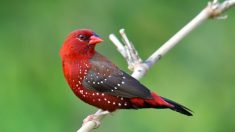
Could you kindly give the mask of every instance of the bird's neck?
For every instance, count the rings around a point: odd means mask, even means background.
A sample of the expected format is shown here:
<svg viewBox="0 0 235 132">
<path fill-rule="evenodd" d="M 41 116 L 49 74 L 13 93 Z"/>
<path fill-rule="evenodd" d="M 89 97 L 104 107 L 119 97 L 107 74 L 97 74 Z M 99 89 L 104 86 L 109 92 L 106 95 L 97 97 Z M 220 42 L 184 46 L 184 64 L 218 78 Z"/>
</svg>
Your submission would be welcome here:
<svg viewBox="0 0 235 132">
<path fill-rule="evenodd" d="M 85 53 L 80 52 L 76 52 L 64 55 L 62 58 L 62 60 L 67 62 L 70 63 L 79 63 L 81 61 L 88 60 L 92 58 L 96 53 L 95 50 L 90 51 Z"/>
</svg>

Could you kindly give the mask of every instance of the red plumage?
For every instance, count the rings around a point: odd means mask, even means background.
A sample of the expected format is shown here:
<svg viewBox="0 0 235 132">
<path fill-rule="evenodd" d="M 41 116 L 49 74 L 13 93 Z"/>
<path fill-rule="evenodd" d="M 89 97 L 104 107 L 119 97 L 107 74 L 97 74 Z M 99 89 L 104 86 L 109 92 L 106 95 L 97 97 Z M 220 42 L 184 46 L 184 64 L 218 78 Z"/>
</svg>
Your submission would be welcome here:
<svg viewBox="0 0 235 132">
<path fill-rule="evenodd" d="M 175 102 L 165 98 L 158 96 L 156 93 L 152 92 L 138 81 L 117 67 L 113 64 L 106 58 L 94 50 L 97 43 L 102 42 L 102 39 L 92 31 L 87 29 L 82 30 L 76 30 L 70 33 L 66 39 L 60 51 L 60 54 L 62 59 L 63 69 L 64 75 L 70 87 L 73 91 L 80 99 L 89 104 L 97 107 L 101 109 L 110 111 L 110 112 L 114 111 L 118 109 L 128 109 L 151 108 L 168 108 L 186 115 L 191 116 L 190 110 L 187 108 Z"/>
</svg>

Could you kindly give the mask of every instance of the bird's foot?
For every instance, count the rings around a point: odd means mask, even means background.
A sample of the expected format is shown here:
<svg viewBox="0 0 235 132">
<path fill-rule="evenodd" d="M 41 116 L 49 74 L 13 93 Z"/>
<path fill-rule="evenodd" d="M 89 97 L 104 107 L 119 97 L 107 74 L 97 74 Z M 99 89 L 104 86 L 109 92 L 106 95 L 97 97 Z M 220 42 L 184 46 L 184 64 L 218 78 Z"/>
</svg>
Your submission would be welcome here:
<svg viewBox="0 0 235 132">
<path fill-rule="evenodd" d="M 86 117 L 83 121 L 83 125 L 91 121 L 95 122 L 96 126 L 97 129 L 100 125 L 102 123 L 98 120 L 96 115 L 94 114 L 92 115 L 90 115 Z"/>
<path fill-rule="evenodd" d="M 95 122 L 96 126 L 97 129 L 100 125 L 101 124 L 100 119 L 105 115 L 109 114 L 111 112 L 107 111 L 98 110 L 96 113 L 88 116 L 83 120 L 83 125 L 91 121 Z"/>
</svg>

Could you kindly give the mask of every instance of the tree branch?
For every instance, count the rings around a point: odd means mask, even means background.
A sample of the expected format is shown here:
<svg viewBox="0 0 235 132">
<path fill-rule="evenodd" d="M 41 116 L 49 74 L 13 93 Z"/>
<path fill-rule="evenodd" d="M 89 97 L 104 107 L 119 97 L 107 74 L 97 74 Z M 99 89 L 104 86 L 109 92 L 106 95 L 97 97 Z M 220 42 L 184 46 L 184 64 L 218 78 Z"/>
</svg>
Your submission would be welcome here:
<svg viewBox="0 0 235 132">
<path fill-rule="evenodd" d="M 206 7 L 192 20 L 185 26 L 166 42 L 156 51 L 145 61 L 142 61 L 142 60 L 139 56 L 137 51 L 134 46 L 129 40 L 126 34 L 124 29 L 121 29 L 120 32 L 123 42 L 123 43 L 119 41 L 117 37 L 113 34 L 110 34 L 109 38 L 117 48 L 117 49 L 126 60 L 128 64 L 128 67 L 132 72 L 133 70 L 132 77 L 139 79 L 144 76 L 151 66 L 161 59 L 166 53 L 176 45 L 193 30 L 199 26 L 201 24 L 207 20 L 211 18 L 222 19 L 226 18 L 225 16 L 221 16 L 222 14 L 223 13 L 232 7 L 235 6 L 235 0 L 226 0 L 221 3 L 217 1 L 219 0 L 215 0 L 213 1 L 208 3 L 207 7 Z M 108 114 L 100 114 L 104 112 L 105 111 L 99 110 L 95 113 L 95 119 L 94 117 L 92 121 L 89 121 L 82 125 L 82 127 L 76 132 L 89 132 L 98 127 L 99 127 L 100 123 L 100 121 Z M 85 119 L 89 118 L 89 116 Z"/>
</svg>

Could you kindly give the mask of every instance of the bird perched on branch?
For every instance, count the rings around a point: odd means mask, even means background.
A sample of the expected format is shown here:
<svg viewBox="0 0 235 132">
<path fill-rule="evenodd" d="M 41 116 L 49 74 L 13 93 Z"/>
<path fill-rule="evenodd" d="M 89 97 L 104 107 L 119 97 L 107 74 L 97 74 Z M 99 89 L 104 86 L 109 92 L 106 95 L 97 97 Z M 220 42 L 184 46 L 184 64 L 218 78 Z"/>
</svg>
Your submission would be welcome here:
<svg viewBox="0 0 235 132">
<path fill-rule="evenodd" d="M 130 109 L 153 108 L 168 108 L 170 109 L 186 115 L 191 116 L 191 110 L 182 105 L 168 99 L 160 96 L 156 92 L 152 92 L 137 80 L 123 71 L 121 70 L 105 57 L 98 53 L 95 49 L 96 44 L 98 44 L 103 41 L 96 33 L 91 30 L 85 29 L 79 29 L 74 31 L 69 34 L 64 42 L 62 47 L 60 51 L 60 55 L 62 59 L 63 71 L 65 77 L 70 87 L 76 96 L 85 102 L 106 111 L 112 112 L 118 109 Z"/>
</svg>

